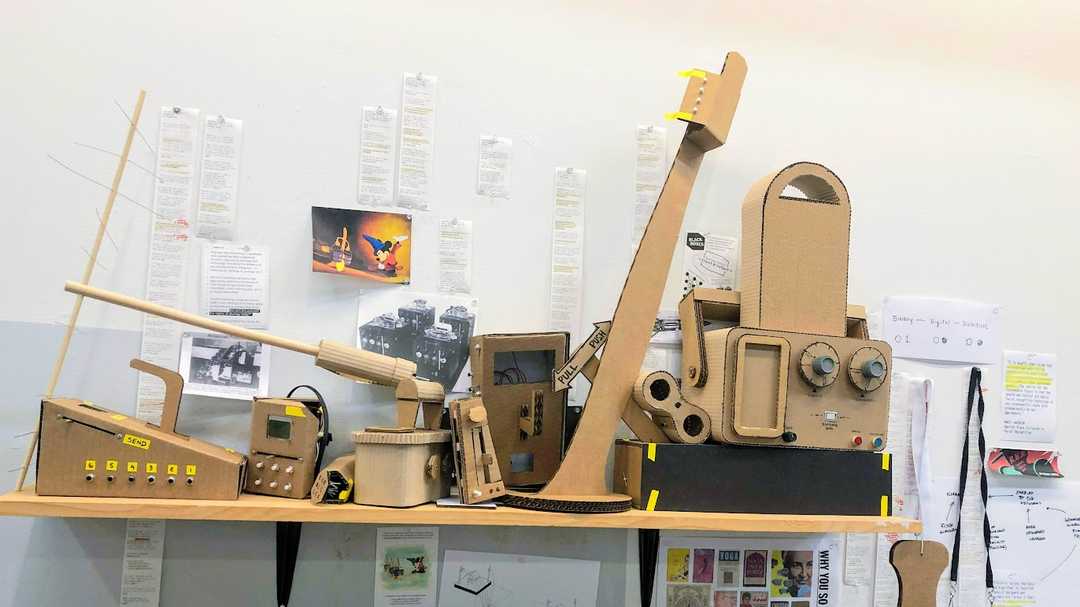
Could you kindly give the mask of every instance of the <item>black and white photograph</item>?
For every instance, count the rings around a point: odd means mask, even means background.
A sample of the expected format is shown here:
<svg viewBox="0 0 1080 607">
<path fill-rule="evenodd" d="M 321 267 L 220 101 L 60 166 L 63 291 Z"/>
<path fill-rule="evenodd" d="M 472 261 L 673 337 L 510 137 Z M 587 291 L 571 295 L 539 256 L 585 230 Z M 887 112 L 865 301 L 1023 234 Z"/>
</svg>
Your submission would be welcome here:
<svg viewBox="0 0 1080 607">
<path fill-rule="evenodd" d="M 244 340 L 220 334 L 187 332 L 182 337 L 179 372 L 185 380 L 184 394 L 236 399 L 248 399 L 267 396 L 269 383 L 269 349 L 259 342 Z"/>
<path fill-rule="evenodd" d="M 470 383 L 468 372 L 469 341 L 476 329 L 478 302 L 474 298 L 441 294 L 394 290 L 372 290 L 361 295 L 358 308 L 357 347 L 368 351 L 413 361 L 417 364 L 417 377 L 441 383 L 447 392 L 466 392 Z"/>
</svg>

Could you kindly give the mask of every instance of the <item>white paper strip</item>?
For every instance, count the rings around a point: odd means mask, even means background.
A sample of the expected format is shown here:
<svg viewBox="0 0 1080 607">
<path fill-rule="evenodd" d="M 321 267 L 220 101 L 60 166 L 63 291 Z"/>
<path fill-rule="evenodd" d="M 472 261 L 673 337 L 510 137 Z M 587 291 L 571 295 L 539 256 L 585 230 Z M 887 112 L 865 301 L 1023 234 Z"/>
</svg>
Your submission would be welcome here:
<svg viewBox="0 0 1080 607">
<path fill-rule="evenodd" d="M 441 218 L 439 226 L 438 244 L 439 256 L 439 291 L 444 293 L 471 294 L 472 264 L 472 222 L 455 218 Z"/>
<path fill-rule="evenodd" d="M 477 194 L 483 196 L 506 199 L 510 198 L 510 179 L 512 155 L 512 140 L 506 137 L 482 136 L 479 142 L 479 147 L 477 177 Z"/>
<path fill-rule="evenodd" d="M 397 133 L 397 110 L 384 108 L 380 106 L 364 106 L 362 112 L 360 142 L 360 160 L 358 186 L 358 204 L 368 206 L 385 206 L 392 205 L 394 196 L 394 165 Z"/>
<path fill-rule="evenodd" d="M 201 172 L 197 211 L 197 237 L 221 240 L 232 240 L 236 238 L 237 198 L 242 138 L 242 121 L 219 115 L 205 118 Z"/>
<path fill-rule="evenodd" d="M 665 180 L 668 167 L 667 161 L 666 128 L 658 126 L 641 124 L 636 127 L 636 148 L 634 222 L 632 233 L 632 249 L 635 253 L 654 208 Z"/>
<path fill-rule="evenodd" d="M 165 520 L 128 519 L 126 528 L 120 599 L 120 605 L 133 605 L 145 607 L 155 607 L 159 605 L 163 554 L 165 534 Z"/>
<path fill-rule="evenodd" d="M 154 303 L 177 308 L 182 307 L 186 275 L 187 256 L 191 233 L 190 216 L 195 187 L 195 154 L 200 111 L 196 109 L 163 106 L 160 113 L 156 175 L 149 258 L 145 299 Z M 142 360 L 171 369 L 177 366 L 182 327 L 175 322 L 147 314 L 144 318 L 140 356 Z M 164 386 L 161 380 L 151 375 L 139 373 L 137 417 L 155 423 L 159 422 L 164 398 Z"/>
<path fill-rule="evenodd" d="M 581 325 L 583 245 L 585 215 L 584 210 L 587 180 L 586 170 L 560 167 L 555 170 L 555 185 L 552 244 L 549 328 L 556 331 L 565 331 L 571 333 L 571 343 L 577 343 Z"/>
<path fill-rule="evenodd" d="M 397 181 L 397 203 L 404 207 L 423 210 L 429 209 L 433 163 L 435 112 L 437 78 L 433 75 L 404 73 L 403 82 L 398 172 Z"/>
</svg>

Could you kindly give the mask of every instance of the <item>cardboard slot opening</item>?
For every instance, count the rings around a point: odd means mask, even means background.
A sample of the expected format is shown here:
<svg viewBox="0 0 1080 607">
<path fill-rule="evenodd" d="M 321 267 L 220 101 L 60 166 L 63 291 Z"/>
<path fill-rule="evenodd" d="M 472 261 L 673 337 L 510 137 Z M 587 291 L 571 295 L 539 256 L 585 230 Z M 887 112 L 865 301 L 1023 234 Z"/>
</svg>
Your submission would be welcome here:
<svg viewBox="0 0 1080 607">
<path fill-rule="evenodd" d="M 839 196 L 834 188 L 824 179 L 815 175 L 803 175 L 794 178 L 781 192 L 781 198 L 806 200 L 817 202 L 834 204 L 839 202 Z"/>
<path fill-rule="evenodd" d="M 555 365 L 555 350 L 526 350 L 524 351 L 503 351 L 494 353 L 493 376 L 492 380 L 495 385 L 512 384 L 524 384 L 550 382 Z"/>
</svg>

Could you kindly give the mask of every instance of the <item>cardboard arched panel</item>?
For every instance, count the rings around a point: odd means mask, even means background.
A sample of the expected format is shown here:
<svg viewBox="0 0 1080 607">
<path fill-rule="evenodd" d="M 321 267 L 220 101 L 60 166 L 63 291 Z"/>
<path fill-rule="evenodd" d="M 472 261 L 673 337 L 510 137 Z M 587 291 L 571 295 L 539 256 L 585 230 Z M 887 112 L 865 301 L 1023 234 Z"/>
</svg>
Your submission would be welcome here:
<svg viewBox="0 0 1080 607">
<path fill-rule="evenodd" d="M 741 305 L 740 326 L 747 327 L 835 336 L 846 336 L 848 264 L 851 208 L 846 187 L 834 173 L 821 164 L 799 161 L 756 182 L 745 198 L 742 207 Z"/>
</svg>

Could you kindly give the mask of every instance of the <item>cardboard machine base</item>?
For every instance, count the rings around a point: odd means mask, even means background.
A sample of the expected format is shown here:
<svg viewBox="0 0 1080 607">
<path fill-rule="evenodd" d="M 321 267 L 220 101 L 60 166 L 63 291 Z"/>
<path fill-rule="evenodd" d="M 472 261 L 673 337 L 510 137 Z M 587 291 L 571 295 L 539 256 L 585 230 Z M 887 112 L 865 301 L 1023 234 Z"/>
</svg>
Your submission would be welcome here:
<svg viewBox="0 0 1080 607">
<path fill-rule="evenodd" d="M 630 495 L 635 508 L 647 510 L 747 513 L 891 516 L 891 474 L 889 453 L 747 447 L 713 444 L 648 443 L 619 439 L 616 443 L 614 477 L 615 491 Z"/>
</svg>

